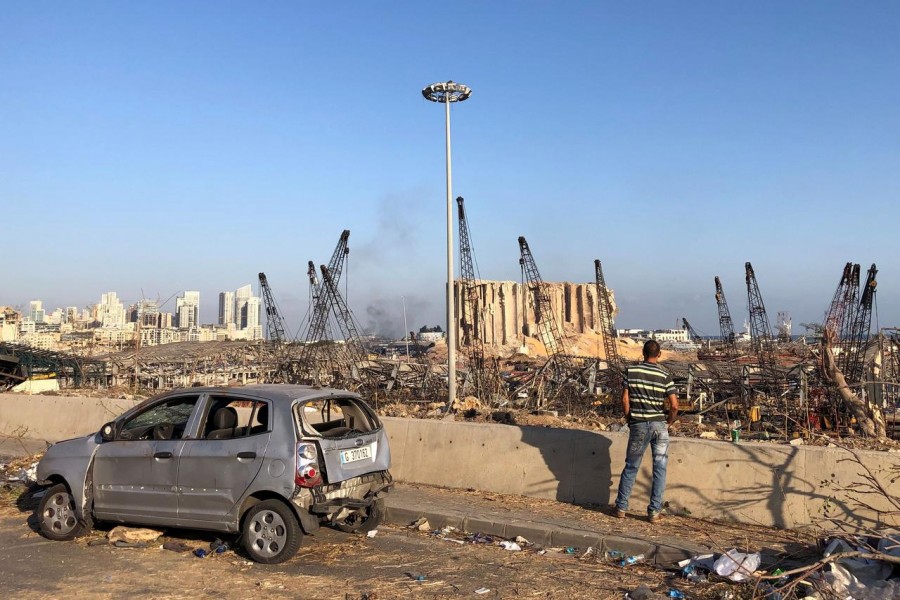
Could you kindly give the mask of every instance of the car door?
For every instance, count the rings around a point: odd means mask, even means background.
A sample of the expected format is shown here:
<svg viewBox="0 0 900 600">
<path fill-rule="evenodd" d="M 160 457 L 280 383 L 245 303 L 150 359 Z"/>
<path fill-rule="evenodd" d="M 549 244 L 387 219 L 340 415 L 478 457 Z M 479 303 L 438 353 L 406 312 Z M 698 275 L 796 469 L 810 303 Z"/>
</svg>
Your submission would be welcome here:
<svg viewBox="0 0 900 600">
<path fill-rule="evenodd" d="M 268 401 L 221 394 L 210 396 L 201 416 L 201 435 L 196 439 L 186 441 L 180 460 L 178 480 L 179 504 L 178 511 L 179 523 L 183 525 L 223 521 L 240 500 L 259 472 L 268 447 L 274 414 Z M 230 425 L 230 421 L 218 419 L 223 411 L 232 413 L 235 423 Z"/>
<path fill-rule="evenodd" d="M 166 397 L 150 404 L 137 412 L 127 414 L 116 423 L 115 439 L 101 444 L 96 451 L 93 468 L 94 510 L 97 518 L 149 524 L 175 524 L 178 504 L 176 489 L 179 457 L 185 442 L 183 438 L 186 432 L 190 432 L 200 396 L 196 393 Z"/>
</svg>

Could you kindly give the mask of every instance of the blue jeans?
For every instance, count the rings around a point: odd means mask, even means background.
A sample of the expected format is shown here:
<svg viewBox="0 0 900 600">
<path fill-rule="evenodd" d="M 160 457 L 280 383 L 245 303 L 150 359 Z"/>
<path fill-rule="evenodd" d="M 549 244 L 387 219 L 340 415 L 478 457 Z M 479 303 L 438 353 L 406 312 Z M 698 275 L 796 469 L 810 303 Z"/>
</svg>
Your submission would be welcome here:
<svg viewBox="0 0 900 600">
<path fill-rule="evenodd" d="M 655 514 L 661 511 L 667 471 L 667 455 L 669 440 L 667 423 L 661 422 L 653 422 L 633 423 L 629 424 L 629 437 L 625 465 L 621 475 L 615 507 L 624 511 L 628 509 L 628 503 L 637 474 L 648 445 L 652 447 L 653 465 L 653 479 L 648 514 Z"/>
</svg>

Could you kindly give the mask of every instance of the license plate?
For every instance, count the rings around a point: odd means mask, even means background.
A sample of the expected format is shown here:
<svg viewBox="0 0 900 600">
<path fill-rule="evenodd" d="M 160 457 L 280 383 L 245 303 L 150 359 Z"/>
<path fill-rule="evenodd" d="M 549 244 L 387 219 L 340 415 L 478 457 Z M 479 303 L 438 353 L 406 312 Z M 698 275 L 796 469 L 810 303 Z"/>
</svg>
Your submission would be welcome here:
<svg viewBox="0 0 900 600">
<path fill-rule="evenodd" d="M 340 451 L 340 457 L 341 463 L 344 464 L 355 462 L 362 460 L 371 459 L 373 454 L 373 445 L 368 445 L 356 448 Z"/>
</svg>

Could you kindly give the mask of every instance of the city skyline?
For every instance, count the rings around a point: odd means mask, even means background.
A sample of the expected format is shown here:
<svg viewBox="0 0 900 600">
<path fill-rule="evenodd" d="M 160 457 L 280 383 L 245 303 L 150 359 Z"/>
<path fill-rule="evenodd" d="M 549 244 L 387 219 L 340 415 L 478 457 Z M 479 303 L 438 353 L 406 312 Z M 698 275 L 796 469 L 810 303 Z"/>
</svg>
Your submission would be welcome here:
<svg viewBox="0 0 900 600">
<path fill-rule="evenodd" d="M 444 8 L 414 3 L 304 7 L 286 3 L 192 7 L 170 4 L 20 5 L 8 6 L 0 67 L 8 93 L 0 94 L 0 197 L 22 224 L 3 232 L 8 246 L 28 248 L 27 260 L 5 274 L 0 304 L 21 305 L 40 297 L 49 305 L 85 304 L 109 286 L 126 298 L 160 297 L 190 289 L 211 300 L 232 281 L 266 271 L 289 326 L 298 328 L 309 304 L 305 262 L 326 263 L 340 230 L 351 229 L 348 301 L 362 325 L 400 332 L 402 296 L 411 320 L 444 324 L 444 118 L 420 94 L 433 81 L 456 79 L 472 87 L 474 95 L 453 113 L 453 192 L 464 197 L 481 278 L 519 281 L 517 236 L 526 236 L 545 281 L 590 282 L 594 258 L 602 260 L 608 285 L 617 292 L 620 327 L 670 328 L 683 316 L 704 334 L 717 332 L 713 277 L 720 276 L 738 327 L 746 311 L 743 264 L 752 261 L 770 317 L 787 310 L 795 323 L 821 321 L 846 261 L 879 266 L 876 327 L 900 324 L 900 275 L 890 235 L 872 226 L 898 219 L 900 188 L 900 43 L 895 32 L 900 4 L 876 1 L 862 6 L 763 2 L 741 5 L 618 5 L 565 3 L 559 6 L 527 1 L 513 5 L 463 2 Z M 422 44 L 424 31 L 465 30 L 465 44 Z M 200 321 L 215 322 L 215 300 L 201 306 Z"/>
</svg>

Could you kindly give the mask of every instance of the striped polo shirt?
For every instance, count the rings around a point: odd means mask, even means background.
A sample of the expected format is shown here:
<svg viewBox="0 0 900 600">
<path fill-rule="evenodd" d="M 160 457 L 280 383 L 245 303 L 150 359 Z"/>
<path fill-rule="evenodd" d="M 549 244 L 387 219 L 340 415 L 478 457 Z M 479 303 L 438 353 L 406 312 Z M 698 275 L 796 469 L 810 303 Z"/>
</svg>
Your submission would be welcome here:
<svg viewBox="0 0 900 600">
<path fill-rule="evenodd" d="M 626 384 L 629 393 L 630 409 L 630 422 L 665 421 L 664 400 L 671 394 L 676 394 L 676 390 L 672 376 L 666 371 L 654 363 L 644 362 L 627 367 L 625 373 Z"/>
</svg>

